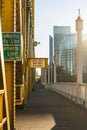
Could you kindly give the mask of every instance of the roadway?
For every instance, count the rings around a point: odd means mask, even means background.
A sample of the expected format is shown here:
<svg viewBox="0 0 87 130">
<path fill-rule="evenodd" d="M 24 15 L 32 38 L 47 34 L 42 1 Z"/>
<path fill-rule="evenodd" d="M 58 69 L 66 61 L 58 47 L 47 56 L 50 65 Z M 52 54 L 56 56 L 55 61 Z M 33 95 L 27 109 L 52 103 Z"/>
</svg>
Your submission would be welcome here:
<svg viewBox="0 0 87 130">
<path fill-rule="evenodd" d="M 53 92 L 49 90 L 43 88 L 39 88 L 34 91 L 33 92 L 29 98 L 28 101 L 27 105 L 23 108 L 25 109 L 17 109 L 17 123 L 16 121 L 17 130 L 87 130 L 87 109 L 84 108 L 78 105 L 66 98 L 62 96 L 55 92 Z"/>
</svg>

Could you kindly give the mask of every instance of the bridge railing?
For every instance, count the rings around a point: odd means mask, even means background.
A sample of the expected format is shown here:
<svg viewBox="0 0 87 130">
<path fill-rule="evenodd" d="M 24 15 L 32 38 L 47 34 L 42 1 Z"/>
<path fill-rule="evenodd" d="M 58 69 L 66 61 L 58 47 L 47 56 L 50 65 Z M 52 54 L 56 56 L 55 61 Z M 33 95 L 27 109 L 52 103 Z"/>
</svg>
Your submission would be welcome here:
<svg viewBox="0 0 87 130">
<path fill-rule="evenodd" d="M 72 83 L 68 83 L 60 82 L 62 83 L 58 82 L 60 83 L 48 84 L 45 86 L 47 87 L 45 88 L 50 89 L 68 98 L 72 100 L 78 104 L 85 106 L 86 109 L 87 107 L 87 84 L 86 83 L 82 84 Z"/>
<path fill-rule="evenodd" d="M 24 85 L 22 84 L 18 85 L 16 85 L 16 105 L 23 105 L 24 97 Z"/>
<path fill-rule="evenodd" d="M 3 100 L 4 90 L 0 90 L 0 130 L 2 130 L 4 125 L 7 120 L 7 118 L 5 117 L 3 117 Z"/>
</svg>

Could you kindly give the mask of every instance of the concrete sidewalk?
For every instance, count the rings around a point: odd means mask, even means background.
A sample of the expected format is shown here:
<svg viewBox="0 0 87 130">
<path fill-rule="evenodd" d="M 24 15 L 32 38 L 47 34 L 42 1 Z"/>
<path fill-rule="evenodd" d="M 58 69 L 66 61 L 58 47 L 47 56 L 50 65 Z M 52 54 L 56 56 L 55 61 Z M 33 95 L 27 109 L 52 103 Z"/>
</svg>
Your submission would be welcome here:
<svg viewBox="0 0 87 130">
<path fill-rule="evenodd" d="M 73 103 L 73 102 L 58 94 L 49 90 L 43 89 L 36 89 L 32 94 L 30 97 L 26 106 L 24 109 L 17 109 L 17 130 L 87 130 L 87 111 L 86 109 L 79 106 Z"/>
</svg>

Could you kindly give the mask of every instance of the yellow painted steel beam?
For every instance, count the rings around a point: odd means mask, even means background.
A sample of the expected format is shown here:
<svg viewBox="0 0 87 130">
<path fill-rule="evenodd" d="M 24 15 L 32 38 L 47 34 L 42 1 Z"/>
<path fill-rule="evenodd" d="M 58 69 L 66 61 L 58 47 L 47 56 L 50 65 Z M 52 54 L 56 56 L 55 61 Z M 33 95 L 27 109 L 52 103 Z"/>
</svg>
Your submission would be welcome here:
<svg viewBox="0 0 87 130">
<path fill-rule="evenodd" d="M 30 93 L 32 89 L 33 79 L 33 72 L 29 69 L 28 71 L 27 64 L 27 57 L 33 57 L 34 55 L 34 49 L 33 45 L 34 37 L 34 0 L 31 0 L 29 4 L 29 1 L 25 0 L 22 0 L 22 27 L 23 43 L 23 67 L 24 79 L 25 95 L 25 99 L 24 101 L 26 105 L 28 94 L 29 96 L 29 91 Z"/>
<path fill-rule="evenodd" d="M 3 130 L 3 126 L 7 120 L 7 118 L 3 118 L 1 123 L 0 124 L 0 130 Z"/>
<path fill-rule="evenodd" d="M 5 32 L 10 32 L 14 30 L 14 0 L 2 0 L 2 30 Z"/>
<path fill-rule="evenodd" d="M 34 10 L 35 12 L 34 0 L 31 0 L 31 13 L 32 17 L 31 21 L 32 25 L 32 30 L 33 36 L 34 38 L 34 16 L 35 18 Z"/>
<path fill-rule="evenodd" d="M 30 0 L 32 1 L 27 1 L 29 2 L 28 7 L 29 5 L 30 14 L 31 18 L 30 19 L 32 31 L 33 36 L 34 38 L 34 19 L 35 15 L 34 10 L 35 12 L 34 0 Z"/>
<path fill-rule="evenodd" d="M 24 8 L 25 10 L 24 5 L 24 1 L 20 0 L 17 0 L 16 5 L 17 6 L 16 9 L 16 31 L 21 32 L 21 33 L 24 39 L 24 32 L 23 34 L 24 31 L 24 26 L 25 28 L 24 24 L 25 26 L 24 21 Z M 20 85 L 20 87 L 23 82 L 23 56 L 21 61 L 16 61 L 16 88 L 17 87 L 17 85 Z M 21 102 L 21 94 L 18 88 L 15 89 L 17 90 L 16 97 L 17 98 L 19 96 L 20 94 L 20 98 L 18 102 L 18 99 L 16 99 L 16 103 L 16 105 L 20 105 L 18 104 L 22 105 L 23 103 L 23 99 Z M 22 46 L 22 50 L 23 48 L 23 41 L 21 41 L 22 43 L 21 42 Z M 23 50 L 22 51 L 23 53 Z"/>
<path fill-rule="evenodd" d="M 2 122 L 3 118 L 3 94 L 0 94 L 0 124 Z M 3 130 L 3 128 L 0 128 L 0 130 Z"/>
<path fill-rule="evenodd" d="M 27 101 L 26 96 L 27 89 L 26 82 L 26 64 L 27 54 L 27 50 L 26 43 L 27 45 L 26 40 L 26 27 L 27 29 L 26 25 L 27 27 L 26 20 L 27 22 L 26 15 L 26 10 L 27 12 L 26 7 L 26 0 L 23 0 L 22 3 L 22 27 L 23 41 L 23 68 L 24 82 L 24 89 L 25 93 L 24 100 L 24 104 L 26 104 L 26 99 Z"/>
<path fill-rule="evenodd" d="M 13 103 L 14 99 L 14 69 L 13 71 L 14 66 L 13 62 L 5 62 L 6 78 L 7 85 L 7 89 L 8 99 L 9 108 L 10 120 L 10 124 L 12 126 L 10 126 L 12 130 L 14 127 L 14 101 Z"/>
<path fill-rule="evenodd" d="M 20 15 L 20 5 L 21 7 L 20 3 L 21 5 L 21 0 L 17 0 L 16 3 L 16 31 L 19 32 L 20 32 L 20 18 L 21 20 Z"/>
<path fill-rule="evenodd" d="M 16 85 L 17 91 L 18 95 L 17 93 L 16 101 L 16 105 L 22 105 L 23 107 L 24 103 L 23 105 L 24 99 L 24 84 L 20 84 L 22 85 Z"/>
<path fill-rule="evenodd" d="M 30 5 L 30 13 L 31 17 L 30 18 L 31 24 L 30 29 L 31 27 L 30 37 L 29 35 L 30 41 L 30 48 L 29 52 L 30 52 L 29 58 L 34 58 L 35 54 L 34 56 L 34 48 L 33 44 L 34 40 L 34 16 L 35 18 L 34 10 L 35 12 L 34 4 L 34 0 L 29 1 L 31 2 Z M 29 93 L 31 93 L 34 87 L 34 75 L 35 77 L 34 73 L 34 69 L 29 68 L 29 87 L 30 85 L 29 89 Z"/>
<path fill-rule="evenodd" d="M 34 24 L 34 0 L 31 0 L 32 4 L 32 16 L 33 26 Z"/>
<path fill-rule="evenodd" d="M 8 100 L 9 108 L 10 124 L 10 129 L 14 129 L 14 62 L 10 61 L 5 61 L 5 68 L 6 78 L 7 90 Z M 2 31 L 5 32 L 13 32 L 14 30 L 14 0 L 2 0 Z M 6 127 L 5 129 L 7 130 Z"/>
</svg>

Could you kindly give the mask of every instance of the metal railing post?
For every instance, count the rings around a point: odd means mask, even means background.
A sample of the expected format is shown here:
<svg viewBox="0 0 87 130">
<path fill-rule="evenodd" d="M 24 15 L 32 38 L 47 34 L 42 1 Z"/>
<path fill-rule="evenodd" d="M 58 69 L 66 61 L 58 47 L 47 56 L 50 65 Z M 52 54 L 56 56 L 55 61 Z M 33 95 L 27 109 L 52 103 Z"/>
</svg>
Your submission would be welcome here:
<svg viewBox="0 0 87 130">
<path fill-rule="evenodd" d="M 77 98 L 76 103 L 79 104 L 79 84 L 77 82 L 77 88 L 76 92 L 77 90 L 77 96 L 76 94 Z"/>
</svg>

